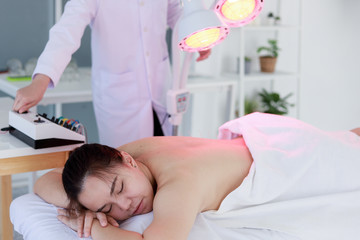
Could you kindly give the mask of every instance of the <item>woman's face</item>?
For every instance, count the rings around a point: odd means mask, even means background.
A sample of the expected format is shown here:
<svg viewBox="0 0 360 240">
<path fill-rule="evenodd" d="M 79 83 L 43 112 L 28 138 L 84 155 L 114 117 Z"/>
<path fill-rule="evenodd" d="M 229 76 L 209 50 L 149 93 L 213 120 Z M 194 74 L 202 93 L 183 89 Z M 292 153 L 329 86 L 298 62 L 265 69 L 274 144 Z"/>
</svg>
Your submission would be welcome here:
<svg viewBox="0 0 360 240">
<path fill-rule="evenodd" d="M 104 173 L 103 179 L 95 176 L 88 176 L 85 180 L 83 189 L 78 197 L 79 202 L 88 209 L 95 212 L 103 212 L 111 216 L 117 220 L 122 220 L 127 219 L 135 215 L 144 214 L 152 211 L 154 195 L 153 187 L 148 179 L 139 168 L 131 156 L 126 153 L 122 152 L 124 163 L 117 165 L 112 173 Z"/>
</svg>

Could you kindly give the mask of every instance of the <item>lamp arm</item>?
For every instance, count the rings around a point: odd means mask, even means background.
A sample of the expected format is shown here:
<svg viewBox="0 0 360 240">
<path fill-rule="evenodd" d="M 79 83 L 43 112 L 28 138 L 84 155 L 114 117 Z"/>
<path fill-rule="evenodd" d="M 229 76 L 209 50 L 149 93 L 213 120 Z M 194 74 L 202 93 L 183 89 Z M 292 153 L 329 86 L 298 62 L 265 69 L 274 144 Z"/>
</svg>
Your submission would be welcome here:
<svg viewBox="0 0 360 240">
<path fill-rule="evenodd" d="M 184 16 L 185 16 L 192 13 L 192 12 L 197 11 L 200 9 L 206 9 L 205 7 L 205 3 L 204 5 L 203 0 L 182 0 L 182 1 L 184 12 L 183 11 Z"/>
<path fill-rule="evenodd" d="M 208 8 L 211 10 L 213 10 L 215 8 L 218 1 L 219 0 L 214 0 L 210 7 Z"/>
<path fill-rule="evenodd" d="M 185 56 L 183 62 L 181 74 L 180 83 L 180 89 L 182 89 L 186 87 L 187 79 L 188 79 L 189 71 L 192 60 L 194 53 L 195 52 L 185 52 Z"/>
<path fill-rule="evenodd" d="M 175 90 L 179 89 L 180 85 L 180 77 L 179 79 L 180 73 L 180 59 L 181 57 L 180 50 L 178 47 L 177 39 L 178 39 L 178 21 L 175 25 L 173 29 L 172 36 L 172 42 L 171 46 L 172 52 L 172 74 L 173 80 L 172 85 L 172 89 Z"/>
<path fill-rule="evenodd" d="M 185 89 L 186 83 L 188 76 L 190 64 L 192 59 L 193 53 L 185 53 L 184 60 L 183 64 L 181 66 L 181 52 L 178 46 L 177 40 L 178 38 L 178 24 L 175 24 L 172 35 L 172 61 L 173 79 L 172 88 L 168 91 L 167 96 L 167 111 L 170 116 L 169 120 L 172 125 L 172 135 L 178 135 L 178 128 L 182 121 L 182 117 L 187 107 L 189 100 L 190 93 Z"/>
</svg>

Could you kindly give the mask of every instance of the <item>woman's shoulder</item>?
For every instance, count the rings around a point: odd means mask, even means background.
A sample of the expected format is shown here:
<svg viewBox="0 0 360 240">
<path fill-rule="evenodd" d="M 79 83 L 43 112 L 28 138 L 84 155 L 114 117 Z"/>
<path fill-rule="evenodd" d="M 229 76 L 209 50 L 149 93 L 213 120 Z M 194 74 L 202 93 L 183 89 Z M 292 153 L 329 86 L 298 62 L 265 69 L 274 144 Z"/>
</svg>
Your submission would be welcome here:
<svg viewBox="0 0 360 240">
<path fill-rule="evenodd" d="M 159 137 L 151 137 L 143 138 L 121 146 L 116 149 L 124 151 L 135 157 L 142 154 L 148 154 L 149 152 L 158 151 L 159 149 L 163 150 L 168 149 L 172 149 L 177 147 L 181 148 L 187 145 L 194 144 L 200 141 L 200 138 L 189 137 L 177 136 L 163 136 Z M 202 139 L 203 142 L 206 139 Z"/>
<path fill-rule="evenodd" d="M 167 143 L 166 139 L 170 137 L 146 137 L 148 138 L 144 138 L 128 143 L 117 148 L 118 150 L 128 152 L 132 157 L 136 157 L 142 154 L 149 153 L 147 152 L 152 151 Z"/>
</svg>

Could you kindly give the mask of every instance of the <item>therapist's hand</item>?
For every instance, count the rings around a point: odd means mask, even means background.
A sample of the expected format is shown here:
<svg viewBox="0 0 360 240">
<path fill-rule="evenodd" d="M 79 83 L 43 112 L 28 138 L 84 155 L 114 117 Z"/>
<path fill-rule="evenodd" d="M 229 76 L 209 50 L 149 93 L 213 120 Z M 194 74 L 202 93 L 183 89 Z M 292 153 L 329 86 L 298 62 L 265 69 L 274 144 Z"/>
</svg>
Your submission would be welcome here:
<svg viewBox="0 0 360 240">
<path fill-rule="evenodd" d="M 26 111 L 32 107 L 38 104 L 43 97 L 50 81 L 49 77 L 43 74 L 36 74 L 30 85 L 27 86 L 18 90 L 17 91 L 16 96 L 14 101 L 13 110 L 18 112 L 21 113 Z"/>
<path fill-rule="evenodd" d="M 210 56 L 211 52 L 211 49 L 210 49 L 203 51 L 199 51 L 199 57 L 195 60 L 198 61 L 202 61 L 206 59 Z"/>
</svg>

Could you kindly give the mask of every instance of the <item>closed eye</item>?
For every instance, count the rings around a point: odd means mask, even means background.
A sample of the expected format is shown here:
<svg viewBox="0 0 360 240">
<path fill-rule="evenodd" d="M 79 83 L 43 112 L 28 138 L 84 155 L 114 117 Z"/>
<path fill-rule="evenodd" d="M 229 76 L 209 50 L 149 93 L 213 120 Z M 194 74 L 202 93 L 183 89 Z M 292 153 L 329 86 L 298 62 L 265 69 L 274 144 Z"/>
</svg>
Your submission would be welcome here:
<svg viewBox="0 0 360 240">
<path fill-rule="evenodd" d="M 121 187 L 118 193 L 119 195 L 123 190 L 124 185 L 123 187 L 124 183 L 122 181 L 121 186 Z"/>
</svg>

